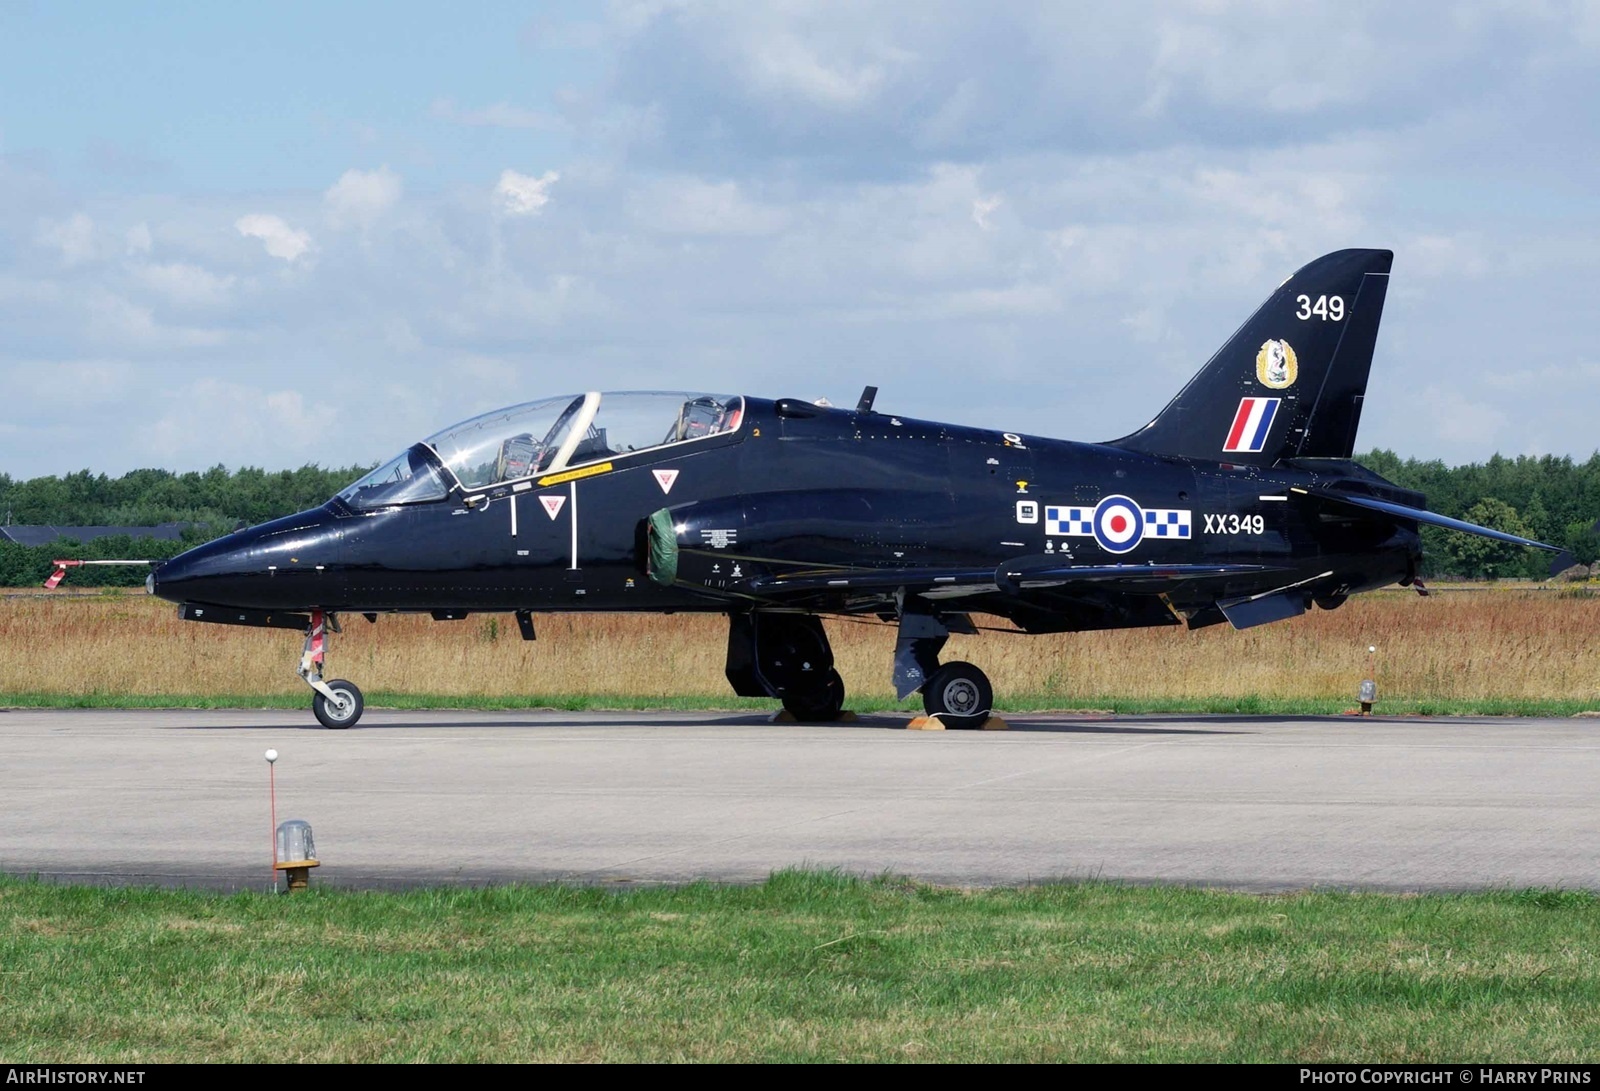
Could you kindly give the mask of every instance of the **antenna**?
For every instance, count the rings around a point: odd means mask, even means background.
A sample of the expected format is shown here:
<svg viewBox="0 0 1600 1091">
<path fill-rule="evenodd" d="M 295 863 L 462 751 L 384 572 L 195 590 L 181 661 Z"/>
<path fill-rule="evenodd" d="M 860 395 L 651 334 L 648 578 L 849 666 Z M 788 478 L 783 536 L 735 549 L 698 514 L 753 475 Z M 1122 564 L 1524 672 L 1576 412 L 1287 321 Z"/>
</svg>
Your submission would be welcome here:
<svg viewBox="0 0 1600 1091">
<path fill-rule="evenodd" d="M 865 386 L 863 392 L 856 408 L 857 412 L 871 412 L 873 408 L 873 404 L 878 390 L 877 386 Z"/>
</svg>

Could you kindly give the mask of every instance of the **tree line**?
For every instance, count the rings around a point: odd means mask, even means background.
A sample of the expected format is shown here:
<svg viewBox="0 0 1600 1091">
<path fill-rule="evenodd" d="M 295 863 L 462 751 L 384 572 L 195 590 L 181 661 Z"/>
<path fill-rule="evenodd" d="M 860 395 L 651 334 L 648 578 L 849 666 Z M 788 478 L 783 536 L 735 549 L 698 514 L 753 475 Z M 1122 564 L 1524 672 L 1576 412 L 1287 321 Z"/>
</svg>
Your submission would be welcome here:
<svg viewBox="0 0 1600 1091">
<path fill-rule="evenodd" d="M 53 569 L 53 558 L 100 559 L 163 559 L 238 528 L 318 506 L 373 467 L 323 468 L 314 464 L 274 473 L 250 466 L 231 471 L 219 464 L 203 472 L 176 473 L 155 469 L 139 469 L 115 478 L 85 470 L 65 475 L 18 480 L 0 472 L 0 523 L 70 526 L 153 526 L 164 523 L 186 524 L 181 541 L 170 541 L 132 536 L 113 536 L 82 543 L 69 539 L 31 548 L 0 540 L 0 586 L 24 586 L 41 584 Z M 73 586 L 135 586 L 143 584 L 147 570 L 134 567 L 93 567 L 74 571 L 67 579 Z"/>
<path fill-rule="evenodd" d="M 55 557 L 87 559 L 138 558 L 162 559 L 237 528 L 317 506 L 372 467 L 323 468 L 315 465 L 275 472 L 249 467 L 231 471 L 220 465 L 206 471 L 179 474 L 146 468 L 114 478 L 85 470 L 63 476 L 16 480 L 0 472 L 0 522 L 27 524 L 145 526 L 174 522 L 187 524 L 181 541 L 118 536 L 82 543 L 67 541 L 31 548 L 0 541 L 0 586 L 36 586 L 49 575 Z M 1600 561 L 1600 537 L 1593 529 L 1600 512 L 1600 451 L 1582 463 L 1565 456 L 1495 456 L 1486 462 L 1451 467 L 1438 460 L 1405 459 L 1380 448 L 1357 457 L 1360 462 L 1399 485 L 1425 493 L 1433 511 L 1568 548 L 1581 565 Z M 1424 527 L 1425 576 L 1473 579 L 1546 576 L 1549 556 L 1482 538 Z M 142 568 L 105 567 L 76 570 L 68 579 L 75 586 L 138 586 L 147 574 Z"/>
<path fill-rule="evenodd" d="M 1581 463 L 1567 456 L 1494 456 L 1485 462 L 1451 467 L 1438 460 L 1402 459 L 1392 451 L 1379 449 L 1358 456 L 1357 461 L 1398 485 L 1424 493 L 1431 511 L 1566 548 L 1580 565 L 1592 566 L 1600 556 L 1600 536 L 1593 527 L 1600 516 L 1600 451 Z M 1469 535 L 1423 526 L 1424 576 L 1472 579 L 1519 577 L 1546 578 L 1552 558 L 1549 554 Z"/>
</svg>

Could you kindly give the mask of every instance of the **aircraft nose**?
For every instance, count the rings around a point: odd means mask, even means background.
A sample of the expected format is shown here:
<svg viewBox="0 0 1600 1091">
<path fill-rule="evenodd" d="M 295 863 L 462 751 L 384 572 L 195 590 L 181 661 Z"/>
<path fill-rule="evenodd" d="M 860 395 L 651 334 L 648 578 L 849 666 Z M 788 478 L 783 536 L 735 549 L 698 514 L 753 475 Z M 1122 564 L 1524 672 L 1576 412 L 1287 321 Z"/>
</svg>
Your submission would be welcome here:
<svg viewBox="0 0 1600 1091">
<path fill-rule="evenodd" d="M 147 591 L 168 601 L 268 609 L 334 606 L 342 586 L 343 534 L 330 513 L 319 509 L 252 527 L 200 545 L 158 565 L 147 580 Z"/>
<path fill-rule="evenodd" d="M 158 564 L 147 579 L 146 586 L 149 593 L 174 602 L 215 601 L 217 582 L 231 583 L 245 576 L 248 570 L 248 545 L 241 549 L 225 538 L 204 544 Z"/>
</svg>

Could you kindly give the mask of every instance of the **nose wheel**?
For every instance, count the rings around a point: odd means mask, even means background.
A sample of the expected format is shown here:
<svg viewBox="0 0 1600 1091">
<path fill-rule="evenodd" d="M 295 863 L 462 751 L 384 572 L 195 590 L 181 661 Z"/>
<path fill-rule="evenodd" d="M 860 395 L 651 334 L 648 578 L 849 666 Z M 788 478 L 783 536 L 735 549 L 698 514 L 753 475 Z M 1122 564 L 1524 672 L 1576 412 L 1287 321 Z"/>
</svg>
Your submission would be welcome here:
<svg viewBox="0 0 1600 1091">
<path fill-rule="evenodd" d="M 339 679 L 328 682 L 323 680 L 322 673 L 326 650 L 326 630 L 330 618 L 320 610 L 314 610 L 307 630 L 302 658 L 297 673 L 314 690 L 313 711 L 318 721 L 327 729 L 347 729 L 358 721 L 364 709 L 364 698 L 359 688 L 347 680 Z M 338 631 L 336 621 L 333 630 Z"/>
<path fill-rule="evenodd" d="M 313 699 L 313 710 L 316 717 L 327 729 L 345 729 L 354 724 L 360 717 L 364 708 L 363 694 L 354 684 L 346 680 L 335 680 L 325 684 L 332 698 L 319 691 L 315 693 Z"/>
</svg>

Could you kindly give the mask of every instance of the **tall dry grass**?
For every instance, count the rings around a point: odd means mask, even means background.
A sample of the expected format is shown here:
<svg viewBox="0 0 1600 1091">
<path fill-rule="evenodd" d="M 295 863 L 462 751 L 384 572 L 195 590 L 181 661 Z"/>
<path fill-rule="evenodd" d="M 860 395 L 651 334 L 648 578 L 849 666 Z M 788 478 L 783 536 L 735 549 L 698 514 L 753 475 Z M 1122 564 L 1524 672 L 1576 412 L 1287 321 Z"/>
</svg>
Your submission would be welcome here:
<svg viewBox="0 0 1600 1091">
<path fill-rule="evenodd" d="M 1445 700 L 1600 700 L 1600 663 L 1594 652 L 1600 626 L 1600 596 L 1507 591 L 1443 594 L 1424 600 L 1408 593 L 1376 593 L 1350 600 L 1343 608 L 1238 633 L 1223 625 L 1191 633 L 1175 628 L 1030 637 L 1000 633 L 952 638 L 943 658 L 971 660 L 987 670 L 999 694 L 1054 700 L 1069 708 L 1104 696 L 1149 701 L 1219 698 L 1352 699 L 1356 683 L 1367 674 L 1367 647 L 1377 645 L 1377 681 L 1386 699 Z M 525 644 L 510 616 L 481 615 L 442 624 L 420 617 L 346 618 L 344 633 L 330 638 L 329 676 L 349 677 L 366 690 L 439 695 L 627 695 L 641 698 L 724 697 L 729 693 L 722 674 L 727 625 L 720 616 L 543 615 L 536 618 L 539 640 Z M 136 594 L 0 599 L 0 704 L 6 694 L 259 695 L 305 693 L 293 672 L 302 642 L 297 633 L 179 622 L 171 605 Z M 828 620 L 837 660 L 851 694 L 887 700 L 894 633 L 892 626 Z"/>
</svg>

